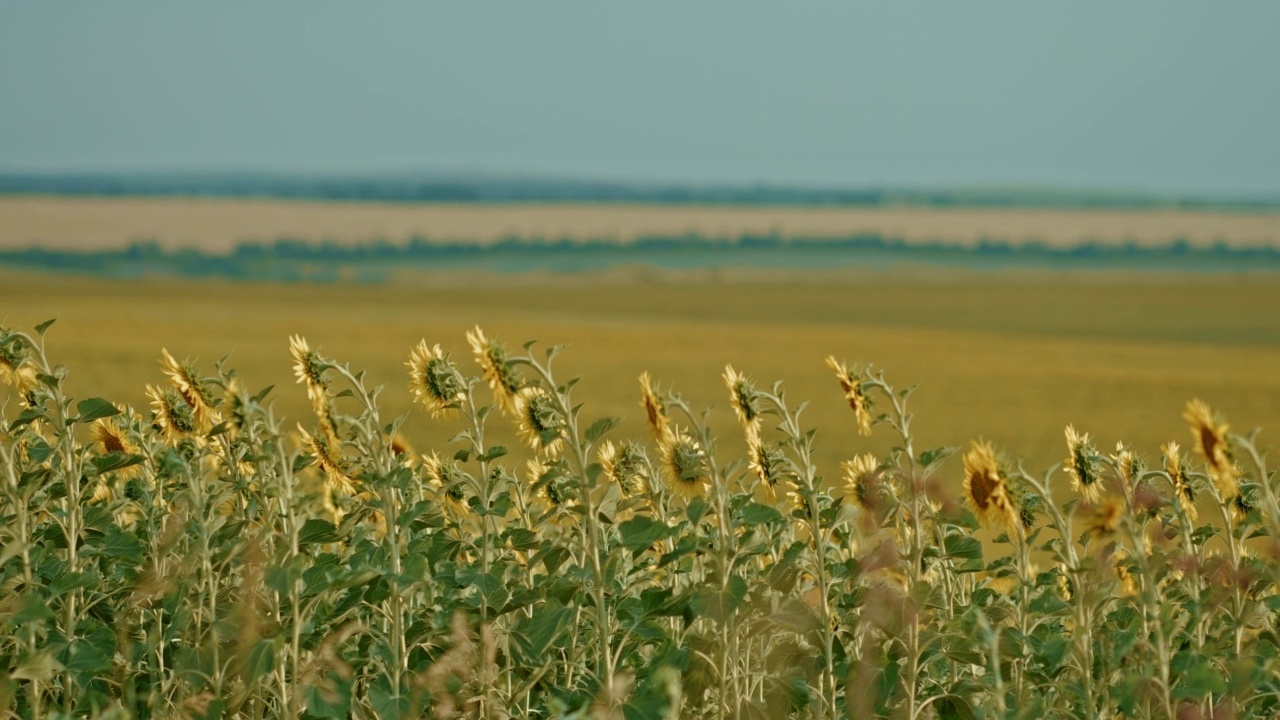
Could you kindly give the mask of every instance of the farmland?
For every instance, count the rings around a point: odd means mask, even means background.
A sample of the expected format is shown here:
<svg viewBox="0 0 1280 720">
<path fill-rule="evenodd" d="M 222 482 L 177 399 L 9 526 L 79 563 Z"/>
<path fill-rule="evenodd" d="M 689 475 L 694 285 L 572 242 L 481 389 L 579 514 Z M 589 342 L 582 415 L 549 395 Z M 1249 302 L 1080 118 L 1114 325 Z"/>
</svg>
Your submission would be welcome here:
<svg viewBox="0 0 1280 720">
<path fill-rule="evenodd" d="M 642 434 L 636 379 L 644 370 L 700 407 L 717 406 L 712 423 L 730 423 L 718 375 L 728 362 L 765 385 L 781 379 L 790 398 L 812 402 L 804 420 L 821 429 L 817 449 L 829 468 L 860 447 L 887 448 L 885 437 L 857 438 L 841 396 L 821 364 L 827 354 L 873 364 L 901 385 L 920 384 L 914 401 L 922 443 L 957 446 L 982 435 L 1041 468 L 1062 460 L 1062 428 L 1071 421 L 1087 429 L 1107 448 L 1122 439 L 1151 454 L 1161 442 L 1183 436 L 1177 408 L 1196 395 L 1216 403 L 1239 430 L 1280 428 L 1280 317 L 1266 309 L 1280 304 L 1280 289 L 1271 276 L 1103 273 L 1030 273 L 905 269 L 892 272 L 772 273 L 737 271 L 663 271 L 621 268 L 603 272 L 571 275 L 471 273 L 410 275 L 388 284 L 247 284 L 179 279 L 112 281 L 59 275 L 6 273 L 0 297 L 5 323 L 21 328 L 58 317 L 50 342 L 55 359 L 71 367 L 70 389 L 81 396 L 92 392 L 142 407 L 144 383 L 155 381 L 160 347 L 208 366 L 225 355 L 251 388 L 275 384 L 279 410 L 292 418 L 306 412 L 305 399 L 288 374 L 287 337 L 299 333 L 391 389 L 384 402 L 397 413 L 408 409 L 403 368 L 410 347 L 423 338 L 465 356 L 464 331 L 477 324 L 516 347 L 527 338 L 571 345 L 560 361 L 565 371 L 580 375 L 593 412 L 624 417 L 623 433 Z M 439 442 L 454 431 L 415 416 L 406 428 L 415 445 Z"/>
</svg>

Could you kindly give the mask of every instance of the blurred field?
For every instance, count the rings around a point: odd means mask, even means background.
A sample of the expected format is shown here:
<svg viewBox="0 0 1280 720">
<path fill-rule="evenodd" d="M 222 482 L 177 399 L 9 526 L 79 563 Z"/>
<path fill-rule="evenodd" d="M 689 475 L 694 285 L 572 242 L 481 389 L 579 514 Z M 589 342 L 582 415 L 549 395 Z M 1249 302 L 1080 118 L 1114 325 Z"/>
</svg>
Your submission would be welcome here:
<svg viewBox="0 0 1280 720">
<path fill-rule="evenodd" d="M 35 244 L 48 249 L 117 249 L 137 240 L 154 240 L 167 248 L 192 247 L 215 253 L 226 252 L 242 241 L 270 242 L 283 238 L 350 243 L 382 239 L 398 244 L 416 235 L 432 240 L 491 242 L 504 237 L 631 240 L 644 235 L 678 236 L 691 232 L 707 237 L 737 238 L 747 233 L 826 237 L 868 233 L 919 241 L 945 241 L 969 246 L 984 238 L 1016 244 L 1035 239 L 1056 247 L 1090 241 L 1160 245 L 1181 237 L 1197 247 L 1222 242 L 1235 246 L 1280 245 L 1280 215 L 1263 213 L 933 208 L 879 208 L 732 206 L 670 206 L 635 204 L 421 204 L 355 203 L 197 198 L 99 198 L 0 196 L 0 249 L 24 248 Z"/>
<path fill-rule="evenodd" d="M 711 423 L 739 449 L 720 374 L 727 361 L 765 385 L 782 379 L 791 402 L 810 401 L 807 423 L 817 427 L 821 460 L 829 477 L 838 474 L 837 462 L 865 448 L 889 446 L 888 430 L 879 428 L 869 442 L 855 434 L 852 417 L 822 359 L 828 354 L 881 367 L 897 386 L 921 385 L 913 400 L 921 446 L 961 445 L 984 436 L 1041 469 L 1063 458 L 1062 426 L 1070 422 L 1093 434 L 1103 450 L 1123 438 L 1155 462 L 1161 441 L 1190 439 L 1180 415 L 1184 401 L 1199 395 L 1225 414 L 1237 431 L 1262 425 L 1266 447 L 1280 430 L 1280 287 L 1271 276 L 1025 273 L 916 271 L 762 276 L 622 270 L 579 276 L 422 275 L 383 285 L 242 284 L 168 279 L 125 282 L 6 272 L 0 275 L 0 322 L 28 330 L 43 319 L 58 317 L 47 338 L 51 356 L 71 367 L 70 386 L 79 397 L 95 394 L 143 407 L 143 384 L 162 380 L 157 364 L 160 348 L 198 359 L 208 371 L 225 354 L 252 390 L 274 383 L 278 411 L 308 423 L 305 396 L 291 376 L 287 337 L 295 332 L 384 384 L 387 416 L 409 410 L 404 362 L 420 337 L 442 345 L 473 369 L 463 332 L 477 323 L 516 350 L 526 338 L 572 345 L 557 361 L 560 377 L 583 376 L 578 392 L 587 416 L 624 415 L 618 435 L 643 435 L 636 377 L 646 369 L 665 387 L 676 387 L 695 407 L 714 406 Z M 415 411 L 408 422 L 409 437 L 419 449 L 445 441 L 453 432 Z M 958 460 L 949 468 L 958 483 Z"/>
</svg>

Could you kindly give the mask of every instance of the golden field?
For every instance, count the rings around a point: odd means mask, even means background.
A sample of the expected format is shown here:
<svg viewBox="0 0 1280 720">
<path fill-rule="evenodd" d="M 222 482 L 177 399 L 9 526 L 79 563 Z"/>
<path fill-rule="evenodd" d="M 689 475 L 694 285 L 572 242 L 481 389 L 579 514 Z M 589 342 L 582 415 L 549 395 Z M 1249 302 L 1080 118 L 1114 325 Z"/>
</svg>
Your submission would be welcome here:
<svg viewBox="0 0 1280 720">
<path fill-rule="evenodd" d="M 349 203 L 253 199 L 179 198 L 99 198 L 0 196 L 0 250 L 37 245 L 48 249 L 87 250 L 121 248 L 136 240 L 155 240 L 164 248 L 194 247 L 213 254 L 229 251 L 242 241 L 272 242 L 281 237 L 347 243 L 384 239 L 397 244 L 417 235 L 436 241 L 492 242 L 504 237 L 632 240 L 643 235 L 677 236 L 693 232 L 709 238 L 736 238 L 748 233 L 824 237 L 871 233 L 913 241 L 941 241 L 969 246 L 984 238 L 1016 244 L 1035 239 L 1055 247 L 1090 241 L 1162 245 L 1180 237 L 1199 247 L 1221 242 L 1239 246 L 1280 245 L 1280 214 L 1204 212 L 887 207 L 883 208 L 701 206 L 670 206 L 639 204 L 447 204 Z"/>
<path fill-rule="evenodd" d="M 918 447 L 959 446 L 984 436 L 1039 470 L 1064 458 L 1063 426 L 1072 422 L 1106 451 L 1123 438 L 1151 462 L 1158 462 L 1160 442 L 1191 440 L 1180 414 L 1186 400 L 1200 396 L 1225 415 L 1237 432 L 1261 425 L 1266 448 L 1280 427 L 1280 286 L 1272 275 L 1073 273 L 915 270 L 828 273 L 667 272 L 620 269 L 588 275 L 412 274 L 386 284 L 260 284 L 172 279 L 120 281 L 0 271 L 0 323 L 24 329 L 56 317 L 47 339 L 52 360 L 69 365 L 71 392 L 144 406 L 144 385 L 163 380 L 157 363 L 161 348 L 198 359 L 208 373 L 224 354 L 252 390 L 274 383 L 278 412 L 309 424 L 305 393 L 292 379 L 287 337 L 295 333 L 388 387 L 381 400 L 389 415 L 410 410 L 404 362 L 419 339 L 441 344 L 474 369 L 463 333 L 477 323 L 516 351 L 526 338 L 571 345 L 557 360 L 558 376 L 582 375 L 576 394 L 587 420 L 610 414 L 626 418 L 617 436 L 645 434 L 636 377 L 647 369 L 662 386 L 676 388 L 696 407 L 713 406 L 712 427 L 735 443 L 738 437 L 720 372 L 729 362 L 764 386 L 782 379 L 790 402 L 810 401 L 806 425 L 818 428 L 819 459 L 830 478 L 854 452 L 889 448 L 888 430 L 878 428 L 870 440 L 858 436 L 835 379 L 822 362 L 826 355 L 876 365 L 895 386 L 921 385 L 913 399 Z M 418 449 L 442 444 L 454 431 L 415 411 L 406 428 Z M 951 474 L 958 484 L 959 462 L 951 460 Z"/>
</svg>

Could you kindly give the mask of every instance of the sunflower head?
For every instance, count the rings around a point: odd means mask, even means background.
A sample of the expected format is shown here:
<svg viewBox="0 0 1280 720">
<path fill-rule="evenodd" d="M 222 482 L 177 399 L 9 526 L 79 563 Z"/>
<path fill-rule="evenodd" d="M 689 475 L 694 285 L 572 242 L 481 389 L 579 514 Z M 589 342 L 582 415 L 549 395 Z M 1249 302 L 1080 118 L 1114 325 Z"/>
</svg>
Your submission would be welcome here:
<svg viewBox="0 0 1280 720">
<path fill-rule="evenodd" d="M 447 508 L 455 510 L 460 509 L 465 505 L 467 480 L 468 476 L 454 458 L 442 458 L 434 451 L 429 455 L 421 455 L 421 467 L 427 486 L 434 490 L 437 496 Z"/>
<path fill-rule="evenodd" d="M 1098 538 L 1108 538 L 1113 536 L 1119 531 L 1124 515 L 1124 504 L 1121 499 L 1113 496 L 1099 502 L 1088 502 L 1080 506 L 1079 511 L 1083 521 L 1083 528 L 1085 533 Z"/>
<path fill-rule="evenodd" d="M 509 415 L 514 414 L 516 410 L 515 405 L 516 395 L 523 383 L 508 357 L 506 349 L 503 345 L 487 338 L 484 332 L 478 325 L 465 334 L 469 344 L 482 371 L 482 376 L 492 390 L 496 403 L 503 412 Z"/>
<path fill-rule="evenodd" d="M 639 378 L 642 393 L 641 406 L 645 409 L 647 421 L 655 439 L 660 443 L 666 440 L 671 431 L 666 411 L 665 404 L 658 393 L 654 390 L 649 372 L 643 372 Z"/>
<path fill-rule="evenodd" d="M 456 414 L 458 406 L 466 397 L 466 382 L 447 354 L 442 351 L 439 345 L 429 346 L 423 339 L 412 351 L 408 363 L 410 379 L 409 387 L 415 398 L 435 418 L 447 417 Z"/>
<path fill-rule="evenodd" d="M 1005 479 L 1000 470 L 992 445 L 986 441 L 973 441 L 971 450 L 963 457 L 965 475 L 963 483 L 965 501 L 984 524 L 1012 532 L 1019 522 L 1019 516 L 1010 498 Z"/>
<path fill-rule="evenodd" d="M 1210 478 L 1223 501 L 1228 502 L 1239 493 L 1238 474 L 1231 456 L 1227 440 L 1229 425 L 1222 421 L 1214 414 L 1206 403 L 1199 399 L 1194 399 L 1187 404 L 1182 417 L 1190 424 L 1195 449 L 1206 464 Z"/>
<path fill-rule="evenodd" d="M 201 426 L 208 429 L 221 420 L 215 407 L 217 402 L 208 383 L 201 375 L 190 360 L 178 361 L 163 347 L 160 364 L 163 372 L 169 379 L 170 383 L 182 396 L 195 413 Z"/>
<path fill-rule="evenodd" d="M 339 445 L 328 434 L 323 432 L 316 434 L 310 433 L 299 424 L 298 428 L 299 436 L 304 449 L 314 456 L 317 465 L 325 476 L 327 481 L 335 483 L 340 486 L 346 495 L 354 494 L 353 487 L 348 471 L 348 462 L 342 455 Z"/>
<path fill-rule="evenodd" d="M 610 441 L 606 440 L 600 447 L 597 453 L 597 457 L 606 478 L 611 482 L 618 484 L 624 495 L 629 496 L 642 492 L 648 484 L 648 459 L 641 444 L 628 440 L 616 446 Z"/>
<path fill-rule="evenodd" d="M 92 426 L 92 438 L 103 454 L 118 453 L 129 455 L 137 455 L 140 451 L 136 444 L 129 438 L 127 426 L 121 415 L 97 419 Z M 118 470 L 118 476 L 120 480 L 125 481 L 137 475 L 141 467 L 135 464 Z"/>
<path fill-rule="evenodd" d="M 563 441 L 566 428 L 565 418 L 551 395 L 543 388 L 531 385 L 520 389 L 515 396 L 515 407 L 517 432 L 530 448 L 551 457 L 557 455 Z"/>
<path fill-rule="evenodd" d="M 745 429 L 758 426 L 760 422 L 761 410 L 759 393 L 749 379 L 739 373 L 730 365 L 726 365 L 723 375 L 724 382 L 730 393 L 730 401 L 735 414 Z"/>
<path fill-rule="evenodd" d="M 313 404 L 320 404 L 327 398 L 330 384 L 327 371 L 331 366 L 330 362 L 311 349 L 306 339 L 298 335 L 292 335 L 290 339 L 290 349 L 294 362 L 294 369 L 297 381 L 305 386 L 309 397 Z"/>
<path fill-rule="evenodd" d="M 674 493 L 688 500 L 704 495 L 710 483 L 707 459 L 704 451 L 697 442 L 681 429 L 675 428 L 660 446 L 662 469 L 668 485 Z"/>
<path fill-rule="evenodd" d="M 883 487 L 879 480 L 879 462 L 873 454 L 865 453 L 856 456 L 851 460 L 842 462 L 845 482 L 845 498 L 864 510 L 874 510 L 880 507 L 883 502 Z"/>
<path fill-rule="evenodd" d="M 759 480 L 769 502 L 775 503 L 788 482 L 794 483 L 795 476 L 788 460 L 781 447 L 774 443 L 766 442 L 761 438 L 757 429 L 749 426 L 747 432 L 748 467 Z"/>
<path fill-rule="evenodd" d="M 169 387 L 159 387 L 148 384 L 146 388 L 146 394 L 150 398 L 155 417 L 155 423 L 168 441 L 175 442 L 183 438 L 190 437 L 206 432 L 208 428 L 201 425 L 200 419 L 195 410 L 176 389 Z"/>
<path fill-rule="evenodd" d="M 1184 472 L 1181 451 L 1179 444 L 1171 441 L 1162 446 L 1165 470 L 1172 484 L 1176 501 L 1189 519 L 1194 522 L 1198 516 L 1198 512 L 1195 502 L 1195 493 L 1190 480 Z"/>
<path fill-rule="evenodd" d="M 1101 491 L 1101 485 L 1099 473 L 1099 455 L 1090 442 L 1089 434 L 1079 434 L 1071 424 L 1065 428 L 1065 436 L 1069 454 L 1065 461 L 1066 470 L 1071 477 L 1075 491 L 1088 502 L 1096 501 Z"/>
<path fill-rule="evenodd" d="M 14 334 L 7 334 L 4 329 L 0 327 L 0 381 L 16 389 L 20 395 L 25 395 L 35 390 L 38 384 L 38 375 L 35 365 L 30 361 L 28 352 L 22 343 L 21 336 Z"/>
<path fill-rule="evenodd" d="M 859 433 L 865 437 L 871 434 L 872 417 L 870 413 L 871 402 L 865 391 L 862 373 L 852 370 L 844 363 L 838 360 L 833 356 L 827 356 L 826 363 L 836 375 L 846 399 L 854 413 Z"/>
</svg>

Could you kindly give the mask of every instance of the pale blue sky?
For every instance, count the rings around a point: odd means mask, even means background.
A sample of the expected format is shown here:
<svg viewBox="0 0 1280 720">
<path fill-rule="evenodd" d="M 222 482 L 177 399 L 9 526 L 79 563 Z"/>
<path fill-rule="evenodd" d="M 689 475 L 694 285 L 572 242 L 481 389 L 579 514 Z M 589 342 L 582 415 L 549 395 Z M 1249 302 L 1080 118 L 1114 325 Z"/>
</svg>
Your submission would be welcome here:
<svg viewBox="0 0 1280 720">
<path fill-rule="evenodd" d="M 921 187 L 1023 185 L 1205 194 L 1280 195 L 1280 1 L 1220 2 L 1169 0 L 785 2 L 702 1 L 584 2 L 112 2 L 10 2 L 0 4 L 0 170 L 235 169 L 317 172 L 474 171 L 626 180 Z"/>
</svg>

